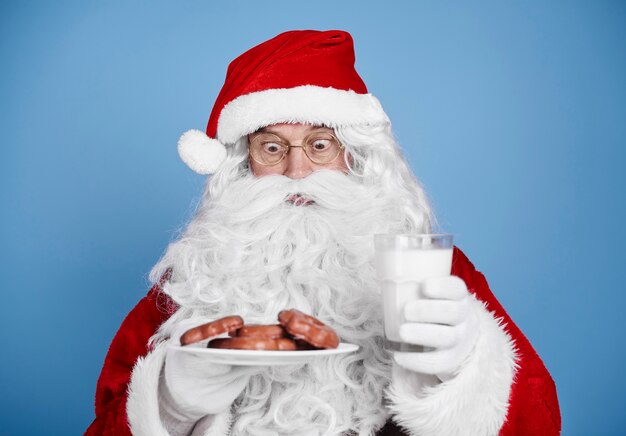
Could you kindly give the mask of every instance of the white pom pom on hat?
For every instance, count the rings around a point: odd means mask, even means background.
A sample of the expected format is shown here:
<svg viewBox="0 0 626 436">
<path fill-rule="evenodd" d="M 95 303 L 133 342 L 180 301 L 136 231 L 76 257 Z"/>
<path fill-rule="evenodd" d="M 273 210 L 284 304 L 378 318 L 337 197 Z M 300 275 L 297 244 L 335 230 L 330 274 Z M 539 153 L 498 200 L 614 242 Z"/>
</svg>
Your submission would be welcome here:
<svg viewBox="0 0 626 436">
<path fill-rule="evenodd" d="M 203 175 L 208 175 L 214 173 L 226 156 L 226 149 L 224 145 L 217 140 L 208 137 L 205 133 L 198 130 L 189 130 L 182 135 L 178 142 L 178 152 L 181 159 L 187 165 L 194 171 Z"/>
<path fill-rule="evenodd" d="M 327 126 L 333 128 L 344 125 L 373 125 L 388 124 L 389 120 L 378 100 L 368 92 L 366 86 L 354 68 L 355 58 L 353 40 L 348 32 L 337 30 L 324 31 L 301 30 L 285 32 L 248 50 L 229 64 L 225 81 L 213 107 L 205 133 L 195 130 L 185 131 L 178 143 L 178 151 L 181 158 L 192 170 L 205 175 L 215 173 L 226 156 L 226 146 L 233 144 L 240 138 L 266 126 L 279 123 L 306 123 Z"/>
</svg>

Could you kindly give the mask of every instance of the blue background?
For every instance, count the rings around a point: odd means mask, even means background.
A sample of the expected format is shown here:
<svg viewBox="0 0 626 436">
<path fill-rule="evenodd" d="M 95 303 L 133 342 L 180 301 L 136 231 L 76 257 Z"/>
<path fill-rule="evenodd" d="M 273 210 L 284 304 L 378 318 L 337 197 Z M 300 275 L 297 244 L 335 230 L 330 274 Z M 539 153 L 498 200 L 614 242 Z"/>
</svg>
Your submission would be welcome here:
<svg viewBox="0 0 626 436">
<path fill-rule="evenodd" d="M 175 141 L 187 128 L 203 129 L 230 60 L 248 48 L 285 30 L 296 28 L 346 29 L 355 36 L 358 70 L 390 116 L 409 161 L 430 194 L 445 230 L 456 233 L 458 244 L 487 276 L 495 293 L 538 350 L 557 383 L 566 436 L 625 434 L 624 319 L 623 243 L 625 239 L 624 175 L 626 126 L 626 7 L 624 2 L 595 1 L 392 2 L 318 1 L 231 2 L 149 1 L 3 2 L 0 8 L 0 94 L 2 149 L 0 173 L 2 296 L 1 328 L 5 336 L 0 367 L 0 435 L 81 434 L 92 420 L 95 384 L 108 344 L 126 313 L 147 290 L 147 274 L 174 234 L 189 217 L 205 181 L 178 161 Z"/>
</svg>

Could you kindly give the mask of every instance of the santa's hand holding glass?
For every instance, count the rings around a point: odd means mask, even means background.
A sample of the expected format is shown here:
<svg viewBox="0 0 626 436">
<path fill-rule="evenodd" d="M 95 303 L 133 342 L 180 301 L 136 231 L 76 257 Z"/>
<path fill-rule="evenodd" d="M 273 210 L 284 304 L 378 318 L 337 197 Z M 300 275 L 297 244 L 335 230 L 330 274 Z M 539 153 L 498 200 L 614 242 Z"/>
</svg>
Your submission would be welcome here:
<svg viewBox="0 0 626 436">
<path fill-rule="evenodd" d="M 380 282 L 385 326 L 385 348 L 393 353 L 395 361 L 404 368 L 420 373 L 436 375 L 442 380 L 450 379 L 473 347 L 478 336 L 478 322 L 471 296 L 464 281 L 450 274 L 453 255 L 453 236 L 448 234 L 380 234 L 375 236 L 376 262 L 377 274 Z"/>
</svg>

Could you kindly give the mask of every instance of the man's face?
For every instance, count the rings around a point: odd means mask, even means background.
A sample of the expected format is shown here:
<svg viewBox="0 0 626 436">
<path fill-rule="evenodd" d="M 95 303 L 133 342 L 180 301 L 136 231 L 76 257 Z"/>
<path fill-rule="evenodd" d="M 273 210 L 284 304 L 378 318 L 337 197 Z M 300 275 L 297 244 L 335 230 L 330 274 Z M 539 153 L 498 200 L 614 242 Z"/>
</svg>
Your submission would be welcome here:
<svg viewBox="0 0 626 436">
<path fill-rule="evenodd" d="M 271 165 L 264 165 L 251 157 L 249 160 L 250 168 L 253 174 L 259 177 L 269 175 L 283 175 L 293 179 L 301 179 L 320 169 L 336 170 L 345 173 L 349 172 L 345 161 L 343 149 L 331 155 L 332 160 L 323 164 L 314 162 L 308 157 L 303 148 L 297 146 L 306 146 L 305 141 L 309 140 L 313 147 L 323 148 L 325 142 L 324 137 L 328 138 L 330 134 L 334 133 L 332 129 L 316 126 L 301 124 L 276 124 L 264 128 L 248 136 L 248 142 L 259 141 L 261 135 L 273 135 L 280 140 L 280 144 L 288 144 L 295 147 L 289 147 L 287 154 L 278 163 Z M 266 143 L 265 148 L 276 147 L 270 143 Z"/>
</svg>

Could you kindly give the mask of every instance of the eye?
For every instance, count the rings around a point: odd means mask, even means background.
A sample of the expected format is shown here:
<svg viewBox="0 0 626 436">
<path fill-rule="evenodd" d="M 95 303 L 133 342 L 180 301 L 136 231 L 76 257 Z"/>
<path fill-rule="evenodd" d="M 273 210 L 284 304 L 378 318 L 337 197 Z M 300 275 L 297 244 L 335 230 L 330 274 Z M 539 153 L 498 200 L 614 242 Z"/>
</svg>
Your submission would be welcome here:
<svg viewBox="0 0 626 436">
<path fill-rule="evenodd" d="M 318 138 L 311 141 L 310 146 L 311 149 L 316 152 L 322 152 L 332 148 L 332 140 L 323 138 Z"/>
<path fill-rule="evenodd" d="M 278 154 L 282 152 L 283 147 L 279 144 L 275 142 L 264 142 L 262 145 L 262 149 L 264 153 L 273 154 Z"/>
</svg>

